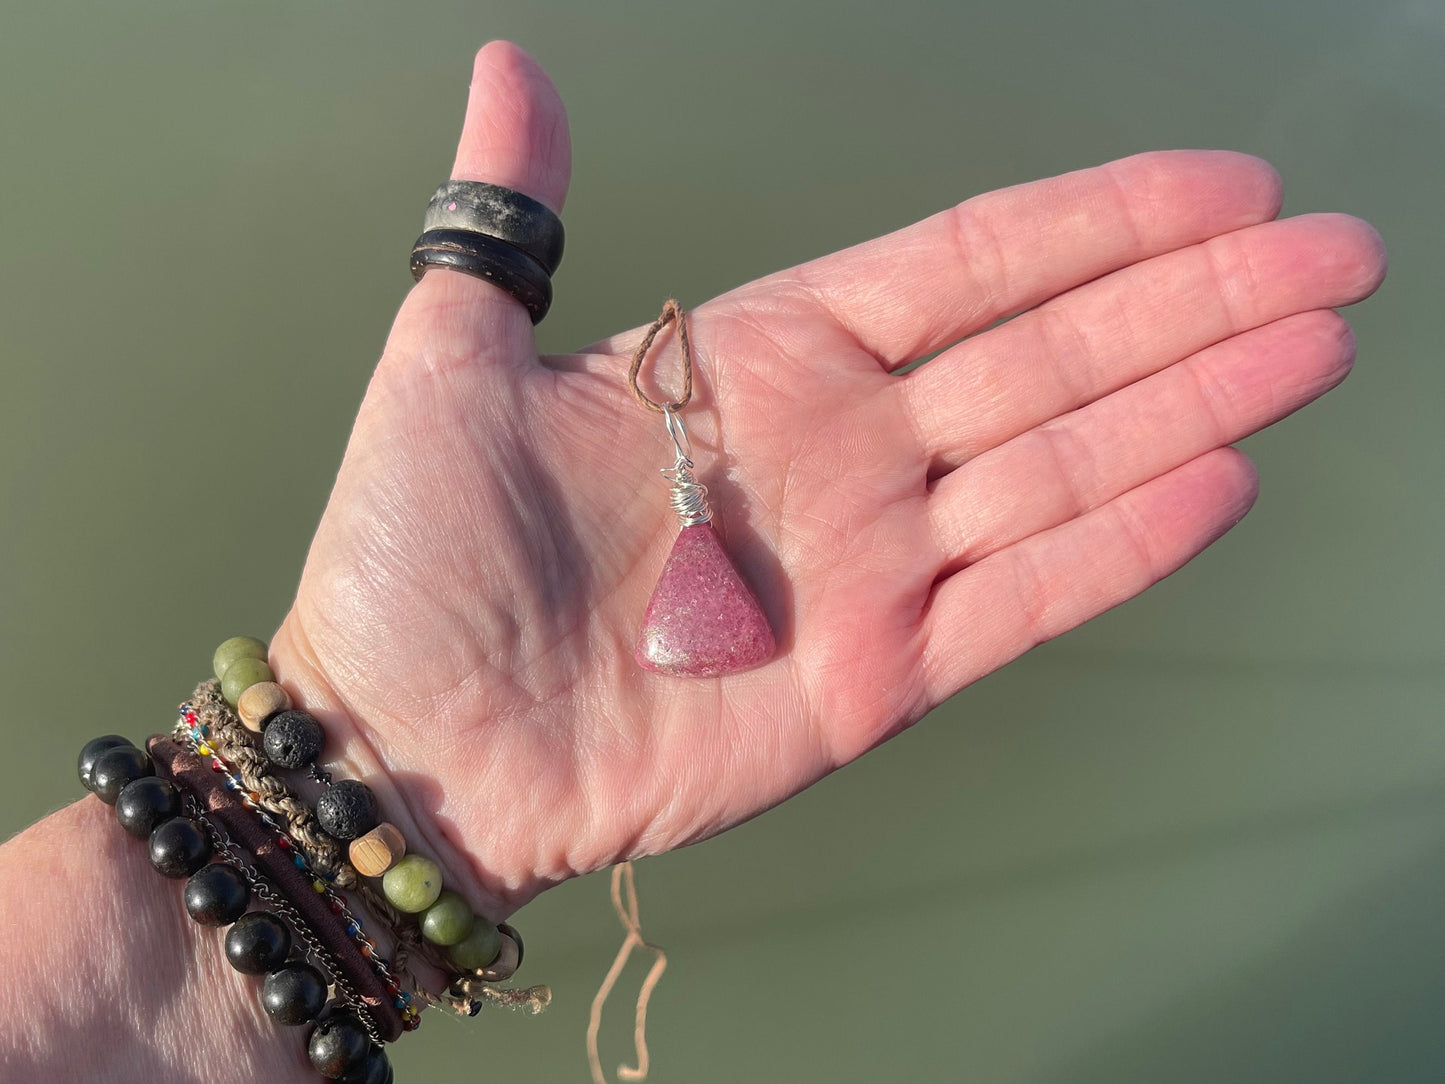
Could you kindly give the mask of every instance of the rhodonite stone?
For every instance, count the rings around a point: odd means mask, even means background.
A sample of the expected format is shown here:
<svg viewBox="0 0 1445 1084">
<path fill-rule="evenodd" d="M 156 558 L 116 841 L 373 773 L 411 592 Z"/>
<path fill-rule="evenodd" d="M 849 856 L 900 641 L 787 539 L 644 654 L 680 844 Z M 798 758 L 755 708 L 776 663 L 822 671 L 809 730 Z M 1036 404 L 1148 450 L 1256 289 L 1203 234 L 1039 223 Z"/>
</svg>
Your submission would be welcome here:
<svg viewBox="0 0 1445 1084">
<path fill-rule="evenodd" d="M 635 657 L 643 668 L 670 675 L 712 677 L 739 672 L 766 662 L 775 652 L 774 636 L 757 601 L 730 560 L 710 522 L 681 529 L 648 605 Z"/>
</svg>

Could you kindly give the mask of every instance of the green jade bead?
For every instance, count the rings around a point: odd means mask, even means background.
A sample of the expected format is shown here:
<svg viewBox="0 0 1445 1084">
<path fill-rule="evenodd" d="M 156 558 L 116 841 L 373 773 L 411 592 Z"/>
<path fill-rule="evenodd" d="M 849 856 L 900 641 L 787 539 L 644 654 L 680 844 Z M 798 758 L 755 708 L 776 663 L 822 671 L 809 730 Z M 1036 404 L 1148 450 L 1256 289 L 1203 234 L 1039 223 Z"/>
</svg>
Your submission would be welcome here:
<svg viewBox="0 0 1445 1084">
<path fill-rule="evenodd" d="M 218 646 L 213 656 L 213 670 L 217 679 L 223 679 L 226 671 L 231 664 L 241 658 L 250 658 L 264 661 L 267 657 L 267 645 L 261 640 L 247 636 L 236 636 L 228 639 Z"/>
<path fill-rule="evenodd" d="M 274 675 L 266 660 L 248 657 L 241 657 L 233 661 L 226 669 L 222 678 L 222 692 L 225 699 L 231 706 L 235 706 L 240 695 L 249 687 L 263 681 L 274 681 Z"/>
<path fill-rule="evenodd" d="M 442 874 L 436 863 L 421 855 L 407 854 L 386 872 L 381 880 L 384 897 L 400 911 L 413 914 L 425 911 L 437 901 L 442 889 Z"/>
<path fill-rule="evenodd" d="M 478 915 L 469 935 L 448 950 L 449 957 L 458 968 L 467 971 L 473 971 L 488 967 L 498 959 L 501 951 L 501 935 L 495 925 Z"/>
<path fill-rule="evenodd" d="M 424 938 L 432 943 L 443 946 L 457 945 L 469 935 L 473 927 L 474 917 L 466 901 L 454 891 L 444 890 L 433 905 L 425 911 L 420 920 L 421 931 Z"/>
</svg>

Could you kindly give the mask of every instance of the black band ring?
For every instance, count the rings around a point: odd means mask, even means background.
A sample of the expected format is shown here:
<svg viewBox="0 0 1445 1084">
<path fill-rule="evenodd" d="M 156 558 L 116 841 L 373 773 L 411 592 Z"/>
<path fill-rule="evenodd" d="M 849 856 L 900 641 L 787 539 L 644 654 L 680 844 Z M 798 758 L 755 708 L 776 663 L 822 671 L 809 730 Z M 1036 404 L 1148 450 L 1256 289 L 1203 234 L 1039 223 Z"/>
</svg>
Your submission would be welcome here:
<svg viewBox="0 0 1445 1084">
<path fill-rule="evenodd" d="M 562 222 L 556 214 L 540 202 L 510 188 L 478 181 L 450 180 L 440 185 L 428 205 L 423 227 L 425 231 L 444 229 L 476 232 L 502 240 L 535 260 L 549 276 L 555 273 L 562 259 L 565 238 Z"/>
<path fill-rule="evenodd" d="M 472 231 L 451 229 L 432 229 L 423 233 L 413 246 L 410 263 L 413 276 L 418 282 L 430 267 L 438 266 L 460 271 L 484 279 L 509 293 L 527 309 L 535 326 L 547 315 L 552 299 L 551 279 L 537 261 L 501 240 Z"/>
</svg>

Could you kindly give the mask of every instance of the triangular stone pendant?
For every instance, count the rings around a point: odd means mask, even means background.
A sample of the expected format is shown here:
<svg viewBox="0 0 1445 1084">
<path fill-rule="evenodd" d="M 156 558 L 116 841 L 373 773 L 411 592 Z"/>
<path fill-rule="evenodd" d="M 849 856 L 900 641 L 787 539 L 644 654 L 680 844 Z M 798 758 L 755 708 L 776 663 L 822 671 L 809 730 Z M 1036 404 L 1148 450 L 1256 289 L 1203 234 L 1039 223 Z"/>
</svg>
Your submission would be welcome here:
<svg viewBox="0 0 1445 1084">
<path fill-rule="evenodd" d="M 666 562 L 648 606 L 635 655 L 638 665 L 655 672 L 683 676 L 715 677 L 746 670 L 770 659 L 776 649 L 773 634 L 757 601 L 730 560 L 710 522 L 682 528 Z"/>
</svg>

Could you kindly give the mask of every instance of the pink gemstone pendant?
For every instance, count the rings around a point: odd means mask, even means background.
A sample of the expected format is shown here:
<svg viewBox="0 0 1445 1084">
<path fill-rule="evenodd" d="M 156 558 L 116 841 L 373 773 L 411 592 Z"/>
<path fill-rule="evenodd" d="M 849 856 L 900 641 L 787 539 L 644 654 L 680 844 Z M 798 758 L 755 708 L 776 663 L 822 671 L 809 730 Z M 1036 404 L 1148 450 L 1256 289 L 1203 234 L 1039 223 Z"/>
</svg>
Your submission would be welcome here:
<svg viewBox="0 0 1445 1084">
<path fill-rule="evenodd" d="M 673 465 L 661 472 L 672 481 L 671 505 L 682 525 L 648 605 L 635 654 L 638 665 L 654 672 L 677 676 L 716 677 L 747 670 L 772 658 L 776 640 L 756 599 L 729 558 L 712 526 L 706 488 L 693 478 L 690 441 L 676 405 L 667 404 L 662 411 L 677 454 Z"/>
<path fill-rule="evenodd" d="M 640 666 L 651 671 L 678 676 L 715 677 L 744 671 L 771 659 L 775 649 L 774 636 L 757 601 L 727 555 L 710 522 L 683 527 L 672 549 L 648 605 L 635 656 Z"/>
</svg>

